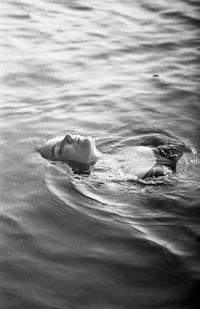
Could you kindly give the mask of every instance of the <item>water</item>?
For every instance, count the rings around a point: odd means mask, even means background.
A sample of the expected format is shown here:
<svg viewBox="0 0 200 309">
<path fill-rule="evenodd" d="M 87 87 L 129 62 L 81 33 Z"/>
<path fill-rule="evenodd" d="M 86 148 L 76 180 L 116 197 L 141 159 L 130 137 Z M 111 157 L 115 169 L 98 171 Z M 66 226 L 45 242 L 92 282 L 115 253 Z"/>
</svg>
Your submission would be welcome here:
<svg viewBox="0 0 200 309">
<path fill-rule="evenodd" d="M 0 43 L 1 87 L 1 144 L 0 270 L 0 309 L 16 308 L 65 309 L 93 308 L 98 309 L 197 308 L 200 301 L 198 294 L 200 285 L 199 258 L 200 245 L 199 213 L 200 180 L 199 171 L 199 112 L 199 2 L 194 0 L 161 1 L 113 1 L 52 1 L 2 0 L 0 5 L 1 23 Z M 67 132 L 93 136 L 101 149 L 110 152 L 156 138 L 163 139 L 179 139 L 192 148 L 193 155 L 181 158 L 177 175 L 165 180 L 149 183 L 116 183 L 111 176 L 102 179 L 74 177 L 64 164 L 50 164 L 35 151 L 47 139 Z"/>
</svg>

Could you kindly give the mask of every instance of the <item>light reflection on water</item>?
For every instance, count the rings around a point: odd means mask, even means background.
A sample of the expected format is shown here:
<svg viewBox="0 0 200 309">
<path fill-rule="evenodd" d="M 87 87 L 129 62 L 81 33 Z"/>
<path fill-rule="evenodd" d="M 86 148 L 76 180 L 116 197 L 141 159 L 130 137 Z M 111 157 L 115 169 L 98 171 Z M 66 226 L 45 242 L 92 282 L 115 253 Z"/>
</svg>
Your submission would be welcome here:
<svg viewBox="0 0 200 309">
<path fill-rule="evenodd" d="M 23 1 L 1 1 L 0 8 L 1 19 L 0 23 L 1 101 L 0 111 L 1 115 L 1 201 L 0 218 L 2 227 L 0 268 L 2 277 L 0 302 L 3 309 L 12 308 L 182 308 L 195 308 L 198 301 L 196 291 L 199 287 L 199 174 L 199 57 L 198 49 L 199 31 L 198 1 L 137 1 L 133 2 L 127 1 L 37 1 L 31 2 Z M 194 151 L 194 162 L 183 157 L 176 177 L 163 184 L 152 185 L 138 184 L 117 186 L 111 183 L 94 190 L 95 181 L 83 183 L 79 180 L 70 183 L 66 166 L 52 165 L 41 158 L 36 151 L 37 147 L 51 137 L 69 132 L 85 135 L 92 135 L 105 151 L 128 146 L 134 141 L 154 135 L 164 138 L 176 137 L 187 143 Z"/>
</svg>

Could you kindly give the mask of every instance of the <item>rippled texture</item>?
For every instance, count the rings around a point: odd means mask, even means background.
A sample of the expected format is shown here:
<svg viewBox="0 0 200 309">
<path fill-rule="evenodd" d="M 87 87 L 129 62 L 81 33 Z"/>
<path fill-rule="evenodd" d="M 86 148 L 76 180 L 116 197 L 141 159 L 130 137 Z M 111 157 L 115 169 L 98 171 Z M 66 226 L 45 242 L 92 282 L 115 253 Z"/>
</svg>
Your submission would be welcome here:
<svg viewBox="0 0 200 309">
<path fill-rule="evenodd" d="M 199 154 L 200 111 L 199 100 L 199 31 L 199 1 L 191 0 L 163 1 L 94 0 L 88 1 L 47 0 L 21 1 L 2 0 L 0 4 L 0 55 L 1 95 L 0 114 L 1 149 L 0 266 L 0 308 L 5 309 L 15 308 L 26 309 L 96 308 L 103 309 L 198 308 L 200 283 L 199 260 L 200 253 L 199 202 L 200 193 Z M 149 144 L 152 139 L 177 139 L 186 143 L 193 150 L 193 156 L 181 158 L 177 175 L 165 180 L 148 183 L 116 183 L 110 175 L 102 179 L 74 177 L 65 165 L 51 164 L 40 157 L 35 149 L 49 138 L 69 132 L 93 136 L 102 151 L 110 152 L 143 142 Z"/>
</svg>

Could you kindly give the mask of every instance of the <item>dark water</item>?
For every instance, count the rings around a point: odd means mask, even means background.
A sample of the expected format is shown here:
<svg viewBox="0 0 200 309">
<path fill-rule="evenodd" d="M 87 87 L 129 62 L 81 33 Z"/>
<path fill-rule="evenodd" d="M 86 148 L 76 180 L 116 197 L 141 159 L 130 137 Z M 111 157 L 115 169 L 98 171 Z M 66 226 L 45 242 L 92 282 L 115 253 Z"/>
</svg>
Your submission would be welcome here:
<svg viewBox="0 0 200 309">
<path fill-rule="evenodd" d="M 0 4 L 0 47 L 1 101 L 0 105 L 1 119 L 1 158 L 0 257 L 0 309 L 7 309 L 64 309 L 93 308 L 97 309 L 198 308 L 200 285 L 200 183 L 199 168 L 200 134 L 199 39 L 199 1 L 191 0 L 161 1 L 113 1 L 76 1 L 58 0 L 16 1 L 2 0 Z M 108 152 L 157 138 L 161 140 L 176 139 L 183 141 L 192 149 L 192 155 L 181 158 L 176 175 L 165 180 L 144 184 L 116 183 L 110 174 L 101 179 L 74 177 L 64 165 L 47 162 L 38 155 L 35 149 L 47 139 L 68 132 L 93 136 L 101 149 Z"/>
</svg>

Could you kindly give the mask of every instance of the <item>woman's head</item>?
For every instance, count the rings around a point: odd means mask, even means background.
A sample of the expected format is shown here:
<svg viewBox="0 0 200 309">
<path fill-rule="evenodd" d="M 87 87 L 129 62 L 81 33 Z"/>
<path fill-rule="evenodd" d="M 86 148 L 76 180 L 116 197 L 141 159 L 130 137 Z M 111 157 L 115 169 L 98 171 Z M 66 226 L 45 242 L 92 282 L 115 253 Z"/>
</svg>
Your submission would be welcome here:
<svg viewBox="0 0 200 309">
<path fill-rule="evenodd" d="M 100 152 L 97 150 L 95 142 L 92 137 L 85 137 L 78 135 L 67 134 L 65 137 L 58 137 L 50 140 L 45 143 L 39 150 L 39 151 L 43 158 L 59 161 L 66 161 L 64 162 L 73 161 L 79 163 L 87 164 L 91 162 L 97 161 L 100 156 Z"/>
</svg>

